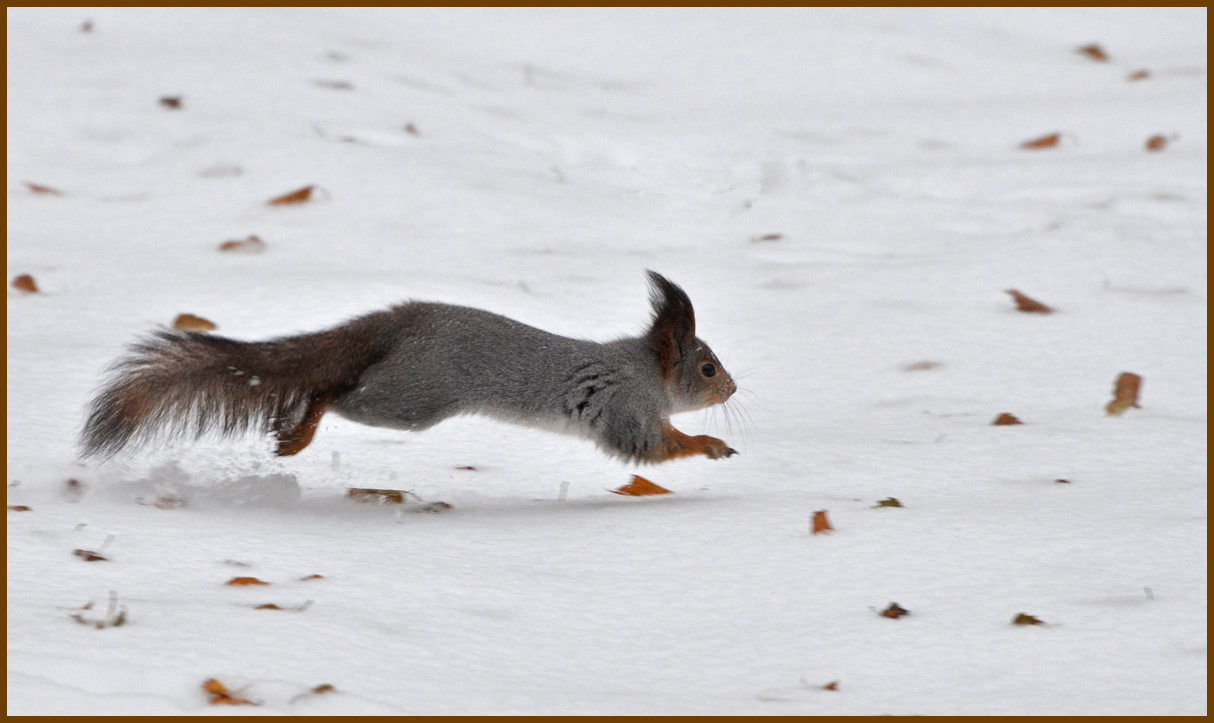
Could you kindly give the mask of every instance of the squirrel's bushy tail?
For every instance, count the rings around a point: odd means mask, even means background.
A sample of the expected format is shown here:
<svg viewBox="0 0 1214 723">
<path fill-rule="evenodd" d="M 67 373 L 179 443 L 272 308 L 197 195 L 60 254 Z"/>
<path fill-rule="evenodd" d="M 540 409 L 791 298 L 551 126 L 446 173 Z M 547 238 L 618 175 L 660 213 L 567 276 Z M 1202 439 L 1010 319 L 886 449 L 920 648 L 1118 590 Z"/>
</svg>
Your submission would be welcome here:
<svg viewBox="0 0 1214 723">
<path fill-rule="evenodd" d="M 278 434 L 280 454 L 293 454 L 306 446 L 325 407 L 335 397 L 354 388 L 364 370 L 384 357 L 392 344 L 393 311 L 365 316 L 329 331 L 262 342 L 243 342 L 203 333 L 160 330 L 132 345 L 127 355 L 117 361 L 105 386 L 90 404 L 81 438 L 83 456 L 109 457 L 128 446 L 139 446 L 154 440 L 184 436 L 200 438 L 209 432 L 232 437 L 252 431 Z"/>
</svg>

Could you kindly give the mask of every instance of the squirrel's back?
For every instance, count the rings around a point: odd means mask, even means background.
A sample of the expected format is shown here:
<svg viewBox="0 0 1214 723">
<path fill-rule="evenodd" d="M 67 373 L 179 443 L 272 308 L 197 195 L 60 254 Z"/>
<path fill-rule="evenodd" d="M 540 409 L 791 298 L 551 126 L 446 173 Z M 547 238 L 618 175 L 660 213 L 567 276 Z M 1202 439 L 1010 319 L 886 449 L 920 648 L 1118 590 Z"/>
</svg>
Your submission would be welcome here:
<svg viewBox="0 0 1214 723">
<path fill-rule="evenodd" d="M 657 355 L 638 338 L 605 343 L 575 339 L 553 334 L 487 311 L 443 304 L 415 303 L 402 308 L 412 320 L 385 358 L 367 369 L 356 387 L 333 401 L 333 411 L 355 422 L 418 431 L 457 414 L 481 414 L 506 421 L 598 438 L 621 409 L 636 417 L 656 419 L 670 413 L 671 395 L 659 370 Z M 640 430 L 628 446 L 641 449 L 647 443 Z"/>
</svg>

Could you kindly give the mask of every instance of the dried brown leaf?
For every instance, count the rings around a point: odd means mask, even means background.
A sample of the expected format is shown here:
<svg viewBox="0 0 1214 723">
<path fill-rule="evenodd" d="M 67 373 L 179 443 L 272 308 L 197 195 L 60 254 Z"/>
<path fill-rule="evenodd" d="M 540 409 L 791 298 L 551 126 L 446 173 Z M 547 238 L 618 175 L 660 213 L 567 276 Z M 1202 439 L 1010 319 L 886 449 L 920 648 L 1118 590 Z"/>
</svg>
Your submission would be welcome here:
<svg viewBox="0 0 1214 723">
<path fill-rule="evenodd" d="M 81 549 L 73 549 L 73 554 L 88 562 L 95 561 L 107 561 L 108 559 L 99 554 L 97 551 L 93 551 Z"/>
<path fill-rule="evenodd" d="M 672 492 L 640 476 L 633 475 L 630 483 L 617 489 L 609 491 L 619 495 L 630 496 L 647 496 L 654 495 L 671 494 Z"/>
<path fill-rule="evenodd" d="M 304 203 L 309 200 L 315 187 L 314 185 L 309 185 L 302 188 L 284 195 L 274 198 L 267 202 L 267 205 L 284 205 Z"/>
<path fill-rule="evenodd" d="M 1061 139 L 1061 133 L 1053 133 L 1038 138 L 1026 141 L 1020 144 L 1020 147 L 1024 149 L 1045 149 L 1057 147 Z"/>
<path fill-rule="evenodd" d="M 312 605 L 312 600 L 307 600 L 302 605 L 283 607 L 273 603 L 268 603 L 254 606 L 254 609 L 263 610 L 274 610 L 294 612 L 302 612 L 308 609 Z"/>
<path fill-rule="evenodd" d="M 822 686 L 823 690 L 834 691 L 838 690 L 839 681 L 833 681 Z"/>
<path fill-rule="evenodd" d="M 15 277 L 11 283 L 12 288 L 28 293 L 37 293 L 38 289 L 35 281 L 31 275 L 26 274 Z"/>
<path fill-rule="evenodd" d="M 779 233 L 769 233 L 754 238 L 753 241 L 758 242 L 769 242 L 778 241 L 783 239 L 783 234 Z"/>
<path fill-rule="evenodd" d="M 411 135 L 418 136 L 419 132 L 413 123 L 409 123 L 405 125 L 403 130 Z"/>
<path fill-rule="evenodd" d="M 1154 152 L 1160 151 L 1166 148 L 1167 142 L 1167 138 L 1162 135 L 1152 135 L 1145 143 L 1145 149 Z"/>
<path fill-rule="evenodd" d="M 292 704 L 311 695 L 318 695 L 336 691 L 333 685 L 327 683 L 318 685 L 304 692 L 298 694 L 289 699 L 287 703 Z"/>
<path fill-rule="evenodd" d="M 993 426 L 1019 425 L 1024 423 L 1010 413 L 1000 413 L 992 423 Z"/>
<path fill-rule="evenodd" d="M 211 331 L 217 329 L 216 325 L 207 319 L 190 314 L 184 313 L 177 316 L 172 325 L 174 329 L 186 331 Z"/>
<path fill-rule="evenodd" d="M 1137 81 L 1147 79 L 1151 77 L 1151 73 L 1145 69 L 1141 69 L 1131 73 L 1127 78 L 1130 81 Z"/>
<path fill-rule="evenodd" d="M 827 517 L 827 510 L 820 510 L 814 512 L 812 516 L 811 525 L 812 534 L 819 534 L 834 530 Z"/>
<path fill-rule="evenodd" d="M 219 245 L 219 250 L 226 252 L 257 253 L 263 252 L 267 246 L 257 235 L 250 235 L 246 239 L 240 240 L 229 240 L 224 242 Z M 272 201 L 269 203 L 276 203 Z"/>
<path fill-rule="evenodd" d="M 460 470 L 467 471 L 475 471 L 477 468 L 471 465 L 464 466 L 459 466 L 454 469 Z"/>
<path fill-rule="evenodd" d="M 224 584 L 231 586 L 267 585 L 270 584 L 253 577 L 235 577 Z"/>
<path fill-rule="evenodd" d="M 1029 297 L 1014 289 L 1009 289 L 1004 292 L 1013 297 L 1018 311 L 1030 313 L 1053 313 L 1053 309 Z"/>
<path fill-rule="evenodd" d="M 175 110 L 182 109 L 182 98 L 179 96 L 162 96 L 159 100 L 159 104 L 168 109 Z"/>
<path fill-rule="evenodd" d="M 63 192 L 54 188 L 31 182 L 26 182 L 25 184 L 28 189 L 34 193 L 52 195 L 64 195 Z"/>
<path fill-rule="evenodd" d="M 1143 379 L 1140 375 L 1127 372 L 1122 372 L 1115 382 L 1114 399 L 1105 407 L 1108 415 L 1119 415 L 1129 408 L 1141 408 L 1137 401 Z"/>
<path fill-rule="evenodd" d="M 895 619 L 910 614 L 910 611 L 903 608 L 894 602 L 891 602 L 889 606 L 880 612 L 880 615 L 893 619 Z"/>
<path fill-rule="evenodd" d="M 220 682 L 212 678 L 203 682 L 202 687 L 205 691 L 214 697 L 209 701 L 211 705 L 259 705 L 259 704 L 242 697 L 237 694 L 230 691 Z"/>
<path fill-rule="evenodd" d="M 1059 479 L 1055 479 L 1055 483 L 1064 484 L 1070 484 L 1070 481 L 1066 479 L 1058 478 Z"/>
<path fill-rule="evenodd" d="M 299 579 L 302 581 L 317 579 L 323 579 L 324 576 L 318 574 L 311 574 Z"/>
<path fill-rule="evenodd" d="M 374 504 L 402 504 L 404 503 L 407 492 L 400 490 L 395 490 L 364 488 L 349 488 L 346 493 L 349 498 L 360 502 Z"/>
<path fill-rule="evenodd" d="M 901 508 L 903 506 L 898 499 L 891 497 L 878 501 L 874 507 L 894 507 Z"/>
<path fill-rule="evenodd" d="M 64 481 L 64 495 L 71 501 L 78 501 L 83 495 L 85 491 L 85 485 L 77 479 L 73 478 Z"/>
<path fill-rule="evenodd" d="M 1016 617 L 1013 619 L 1012 624 L 1017 625 L 1041 625 L 1045 624 L 1043 621 L 1031 615 L 1023 613 L 1018 613 Z"/>
<path fill-rule="evenodd" d="M 1089 45 L 1077 48 L 1077 52 L 1093 60 L 1100 62 L 1109 62 L 1109 57 L 1102 47 L 1094 43 Z"/>
<path fill-rule="evenodd" d="M 10 511 L 16 511 L 20 512 L 27 511 L 32 511 L 30 507 L 23 505 L 11 505 L 6 508 Z"/>
</svg>

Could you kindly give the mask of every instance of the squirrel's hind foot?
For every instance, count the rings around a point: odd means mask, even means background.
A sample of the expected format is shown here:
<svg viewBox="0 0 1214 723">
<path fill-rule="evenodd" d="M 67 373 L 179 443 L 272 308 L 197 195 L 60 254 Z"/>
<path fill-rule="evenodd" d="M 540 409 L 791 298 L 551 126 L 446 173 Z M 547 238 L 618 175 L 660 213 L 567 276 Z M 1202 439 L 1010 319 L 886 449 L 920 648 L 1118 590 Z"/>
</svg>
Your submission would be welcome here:
<svg viewBox="0 0 1214 723">
<path fill-rule="evenodd" d="M 312 440 L 322 417 L 328 407 L 327 400 L 323 398 L 317 398 L 311 402 L 302 420 L 294 427 L 290 429 L 279 430 L 277 434 L 278 444 L 275 450 L 276 456 L 292 456 L 298 453 L 308 446 Z"/>
</svg>

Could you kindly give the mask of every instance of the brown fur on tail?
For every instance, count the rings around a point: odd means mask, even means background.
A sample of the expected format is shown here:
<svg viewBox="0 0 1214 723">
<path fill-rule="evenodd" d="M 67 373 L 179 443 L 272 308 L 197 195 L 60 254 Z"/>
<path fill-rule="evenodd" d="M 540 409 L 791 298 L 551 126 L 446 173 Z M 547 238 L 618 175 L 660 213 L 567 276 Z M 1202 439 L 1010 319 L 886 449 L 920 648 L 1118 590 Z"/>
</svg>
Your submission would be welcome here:
<svg viewBox="0 0 1214 723">
<path fill-rule="evenodd" d="M 110 380 L 90 405 L 81 441 L 84 456 L 110 456 L 128 446 L 138 446 L 159 438 L 189 436 L 197 439 L 212 431 L 222 436 L 236 436 L 252 431 L 278 435 L 278 455 L 293 455 L 307 446 L 330 400 L 356 387 L 361 373 L 386 355 L 404 317 L 398 308 L 361 317 L 328 331 L 261 342 L 243 342 L 203 333 L 160 330 L 131 346 L 129 353 L 112 367 Z"/>
</svg>

